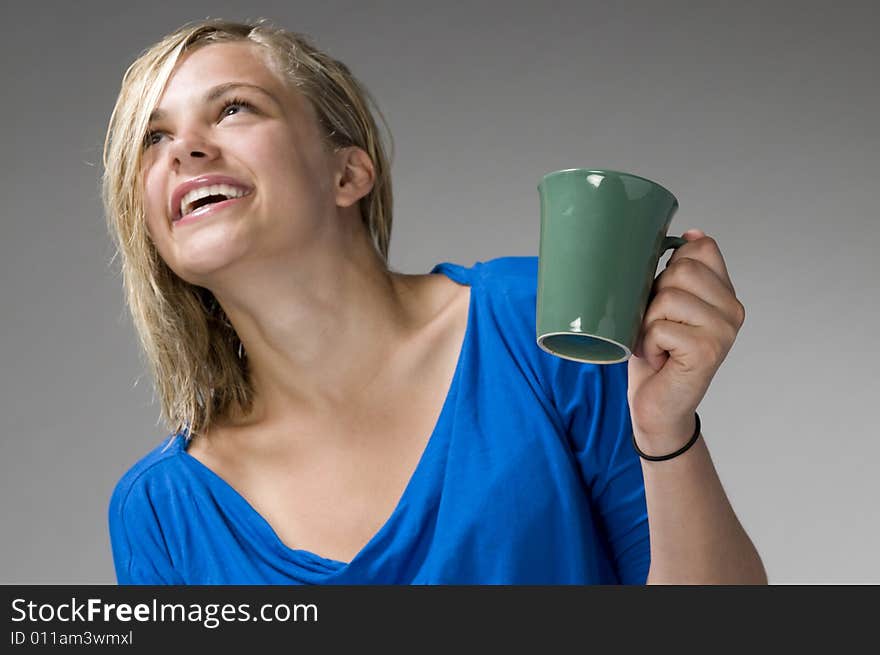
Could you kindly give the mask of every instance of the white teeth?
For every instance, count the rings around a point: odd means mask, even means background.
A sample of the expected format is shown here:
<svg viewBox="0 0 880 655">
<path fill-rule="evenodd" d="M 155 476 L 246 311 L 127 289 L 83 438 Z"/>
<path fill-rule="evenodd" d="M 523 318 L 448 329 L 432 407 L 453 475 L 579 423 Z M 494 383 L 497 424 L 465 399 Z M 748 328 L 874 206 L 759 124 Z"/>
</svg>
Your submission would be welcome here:
<svg viewBox="0 0 880 655">
<path fill-rule="evenodd" d="M 212 195 L 223 195 L 229 198 L 236 198 L 244 196 L 247 192 L 243 189 L 225 184 L 219 184 L 217 185 L 203 186 L 193 190 L 184 195 L 180 204 L 180 213 L 181 217 L 189 213 L 191 208 L 192 203 L 202 198 Z"/>
</svg>

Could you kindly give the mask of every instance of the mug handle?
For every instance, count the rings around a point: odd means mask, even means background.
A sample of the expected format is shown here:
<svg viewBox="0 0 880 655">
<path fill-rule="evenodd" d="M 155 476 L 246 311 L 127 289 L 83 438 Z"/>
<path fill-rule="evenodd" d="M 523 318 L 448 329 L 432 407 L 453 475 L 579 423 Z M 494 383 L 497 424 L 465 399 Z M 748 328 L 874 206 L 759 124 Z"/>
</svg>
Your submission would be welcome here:
<svg viewBox="0 0 880 655">
<path fill-rule="evenodd" d="M 673 237 L 667 236 L 664 240 L 661 250 L 661 255 L 671 248 L 677 248 L 687 243 L 688 243 L 687 239 L 680 237 Z"/>
</svg>

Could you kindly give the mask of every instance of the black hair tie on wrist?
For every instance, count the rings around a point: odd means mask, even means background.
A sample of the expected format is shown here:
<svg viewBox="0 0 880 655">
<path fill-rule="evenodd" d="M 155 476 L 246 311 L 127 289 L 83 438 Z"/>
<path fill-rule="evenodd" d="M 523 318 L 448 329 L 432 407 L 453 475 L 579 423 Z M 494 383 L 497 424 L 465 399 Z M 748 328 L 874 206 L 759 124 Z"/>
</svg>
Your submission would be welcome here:
<svg viewBox="0 0 880 655">
<path fill-rule="evenodd" d="M 701 424 L 699 416 L 695 411 L 696 424 L 694 433 L 690 440 L 680 449 L 670 454 L 661 456 L 651 456 L 644 453 L 640 450 L 636 442 L 634 430 L 632 434 L 632 442 L 635 450 L 641 458 L 650 461 L 662 461 L 671 459 L 676 457 L 687 451 L 699 438 L 701 431 Z"/>
</svg>

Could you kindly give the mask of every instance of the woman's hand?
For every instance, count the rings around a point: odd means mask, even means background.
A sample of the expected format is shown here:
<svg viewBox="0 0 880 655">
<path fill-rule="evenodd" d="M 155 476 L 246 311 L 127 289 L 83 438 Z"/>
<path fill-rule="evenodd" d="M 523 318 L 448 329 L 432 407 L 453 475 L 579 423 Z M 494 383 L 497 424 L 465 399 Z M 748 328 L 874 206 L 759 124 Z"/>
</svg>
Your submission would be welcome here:
<svg viewBox="0 0 880 655">
<path fill-rule="evenodd" d="M 745 309 L 738 300 L 716 241 L 699 230 L 690 230 L 681 235 L 689 241 L 674 251 L 665 269 L 655 280 L 635 351 L 628 363 L 628 398 L 635 437 L 640 449 L 653 456 L 675 451 L 687 442 L 695 429 L 694 412 L 704 396 L 713 377 L 732 346 L 745 318 Z"/>
</svg>

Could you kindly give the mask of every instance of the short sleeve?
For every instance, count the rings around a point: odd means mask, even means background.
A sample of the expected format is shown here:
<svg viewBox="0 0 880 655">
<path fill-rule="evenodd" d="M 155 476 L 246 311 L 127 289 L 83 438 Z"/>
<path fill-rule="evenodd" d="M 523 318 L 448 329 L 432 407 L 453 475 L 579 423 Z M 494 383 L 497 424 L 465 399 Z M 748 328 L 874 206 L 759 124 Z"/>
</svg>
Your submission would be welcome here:
<svg viewBox="0 0 880 655">
<path fill-rule="evenodd" d="M 174 568 L 156 510 L 150 499 L 148 486 L 142 476 L 131 483 L 124 477 L 117 485 L 111 497 L 108 514 L 110 541 L 117 580 L 119 585 L 163 585 L 184 584 Z"/>
<path fill-rule="evenodd" d="M 650 549 L 647 508 L 641 463 L 631 444 L 631 420 L 627 398 L 628 362 L 607 365 L 585 364 L 559 358 L 554 381 L 553 390 L 557 407 L 565 423 L 570 444 L 607 539 L 607 544 L 621 584 L 646 584 L 650 563 Z"/>
</svg>

